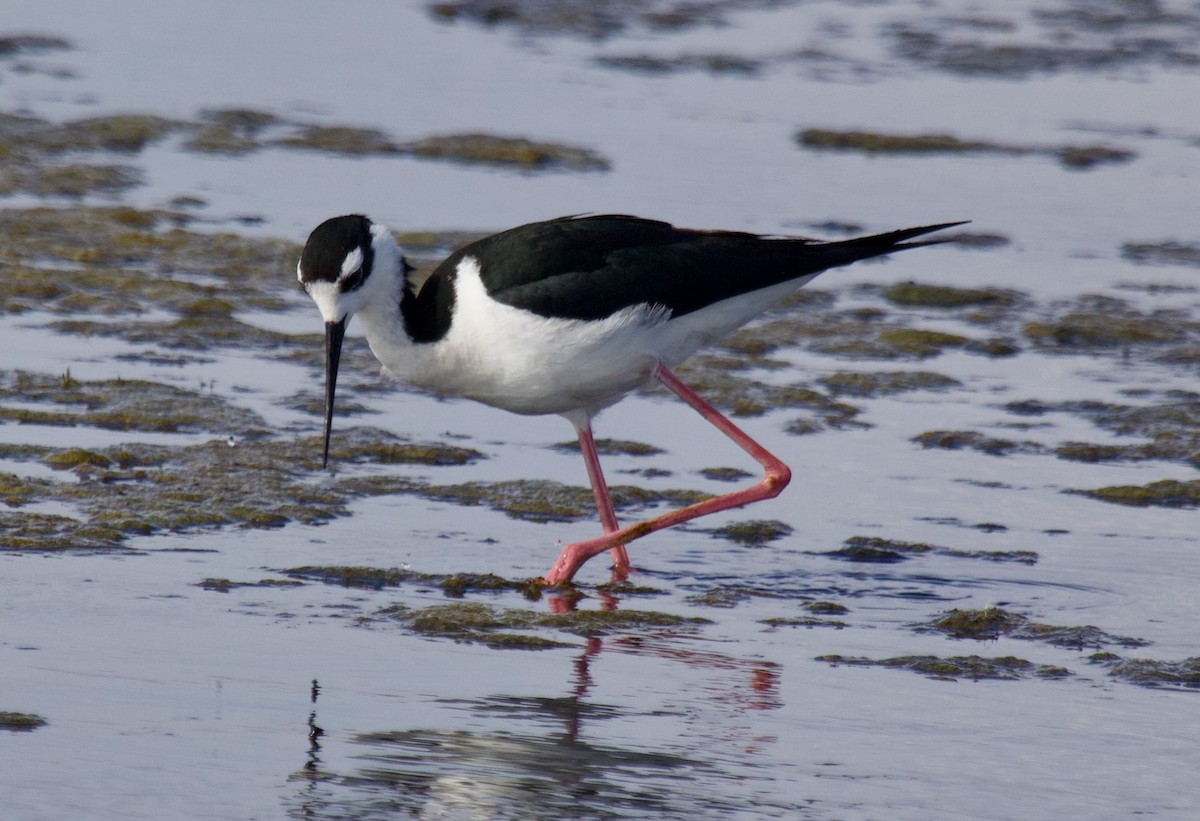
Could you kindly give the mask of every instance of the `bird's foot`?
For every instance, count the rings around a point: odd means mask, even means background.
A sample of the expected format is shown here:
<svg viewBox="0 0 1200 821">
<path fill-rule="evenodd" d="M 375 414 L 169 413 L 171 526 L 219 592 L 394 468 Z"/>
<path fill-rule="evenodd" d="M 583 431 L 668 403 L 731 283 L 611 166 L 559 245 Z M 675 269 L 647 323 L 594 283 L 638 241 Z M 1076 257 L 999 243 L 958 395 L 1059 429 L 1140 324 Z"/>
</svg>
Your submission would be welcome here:
<svg viewBox="0 0 1200 821">
<path fill-rule="evenodd" d="M 614 563 L 613 569 L 614 581 L 623 581 L 631 569 L 624 545 L 628 539 L 625 531 L 617 531 L 597 537 L 568 545 L 563 549 L 554 565 L 544 578 L 545 583 L 550 586 L 559 586 L 569 583 L 577 571 L 590 559 L 606 550 L 611 550 Z"/>
</svg>

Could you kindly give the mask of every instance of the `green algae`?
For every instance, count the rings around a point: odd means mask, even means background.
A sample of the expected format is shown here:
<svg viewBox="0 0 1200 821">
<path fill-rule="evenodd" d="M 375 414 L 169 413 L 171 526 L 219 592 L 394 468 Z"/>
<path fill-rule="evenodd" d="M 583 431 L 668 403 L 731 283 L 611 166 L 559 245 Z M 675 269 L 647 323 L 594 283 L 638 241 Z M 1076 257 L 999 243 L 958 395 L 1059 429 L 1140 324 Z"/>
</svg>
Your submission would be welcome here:
<svg viewBox="0 0 1200 821">
<path fill-rule="evenodd" d="M 849 657 L 833 654 L 816 657 L 816 661 L 822 661 L 834 666 L 880 667 L 887 669 L 903 669 L 919 673 L 934 680 L 953 681 L 964 679 L 975 681 L 987 680 L 1014 681 L 1031 677 L 1051 679 L 1065 678 L 1074 674 L 1062 667 L 1038 664 L 1012 656 L 986 658 L 975 655 L 965 656 L 941 657 L 930 655 L 909 655 L 876 660 L 863 657 Z"/>
<path fill-rule="evenodd" d="M 1117 645 L 1123 647 L 1141 647 L 1147 645 L 1151 642 L 1138 638 L 1111 634 L 1092 625 L 1074 626 L 1065 626 L 1031 623 L 1027 623 L 1010 635 L 1014 638 L 1038 641 L 1058 647 L 1079 650 Z"/>
<path fill-rule="evenodd" d="M 720 409 L 740 417 L 760 416 L 772 411 L 802 408 L 812 412 L 830 428 L 857 424 L 853 419 L 861 410 L 850 404 L 838 401 L 823 393 L 800 384 L 776 385 L 738 376 L 726 370 L 705 368 L 699 363 L 687 363 L 677 370 L 679 376 L 708 401 Z M 658 393 L 666 395 L 665 389 L 655 388 Z"/>
<path fill-rule="evenodd" d="M 463 598 L 467 593 L 480 592 L 494 593 L 508 591 L 517 592 L 529 599 L 538 600 L 545 586 L 540 579 L 511 580 L 489 573 L 432 574 L 403 569 L 342 566 L 303 566 L 280 571 L 292 578 L 314 580 L 328 584 L 377 590 L 405 585 L 411 585 L 426 589 L 437 589 L 450 598 Z"/>
<path fill-rule="evenodd" d="M 702 531 L 716 538 L 720 538 L 745 546 L 761 546 L 788 536 L 794 531 L 787 523 L 776 520 L 748 520 Z"/>
<path fill-rule="evenodd" d="M 235 406 L 216 396 L 143 380 L 112 380 L 82 381 L 26 372 L 0 372 L 0 419 L 22 423 L 61 426 L 90 426 L 105 429 L 150 432 L 206 432 L 261 436 L 268 427 L 257 414 Z M 68 449 L 59 452 L 47 463 L 56 468 L 77 466 L 82 451 Z M 20 408 L 8 403 L 21 402 Z M 101 458 L 93 453 L 91 459 Z M 68 464 L 73 458 L 77 464 Z"/>
<path fill-rule="evenodd" d="M 0 171 L 0 195 L 23 193 L 43 197 L 54 197 L 81 198 L 90 194 L 115 196 L 141 184 L 143 180 L 141 172 L 130 165 L 71 163 L 72 164 L 35 165 L 20 167 L 8 166 Z"/>
<path fill-rule="evenodd" d="M 513 590 L 520 592 L 528 598 L 535 599 L 540 598 L 541 586 L 538 580 L 524 580 L 515 582 L 491 573 L 457 573 L 436 580 L 436 586 L 447 596 L 453 598 L 462 598 L 469 592 L 495 592 Z"/>
<path fill-rule="evenodd" d="M 207 394 L 200 395 L 171 388 L 166 393 L 195 416 L 183 416 L 153 404 L 167 386 L 133 383 L 143 411 L 137 430 L 172 431 L 217 427 L 224 434 L 232 430 L 245 438 L 227 437 L 182 447 L 130 443 L 106 448 L 4 446 L 0 452 L 7 459 L 38 461 L 56 469 L 74 471 L 82 481 L 76 482 L 25 479 L 0 473 L 0 501 L 13 508 L 37 501 L 63 502 L 78 510 L 78 516 L 20 514 L 6 516 L 0 547 L 25 550 L 122 549 L 131 537 L 221 527 L 271 529 L 295 522 L 318 524 L 347 513 L 349 501 L 362 495 L 397 491 L 395 483 L 377 488 L 357 481 L 316 475 L 321 451 L 319 436 L 293 440 L 269 439 L 258 417 Z M 340 438 L 336 454 L 349 463 L 435 467 L 464 464 L 482 457 L 476 451 L 435 443 L 413 443 L 374 429 L 350 429 Z M 39 377 L 28 384 L 54 387 L 91 398 L 97 383 Z M 106 412 L 72 414 L 85 421 L 96 415 L 101 426 L 117 424 Z M 414 493 L 425 485 L 416 479 L 405 490 Z"/>
<path fill-rule="evenodd" d="M 1103 145 L 1067 145 L 1055 149 L 1051 149 L 1051 153 L 1057 157 L 1062 165 L 1069 169 L 1090 169 L 1096 166 L 1106 164 L 1123 164 L 1131 161 L 1136 158 L 1137 154 L 1131 150 Z"/>
<path fill-rule="evenodd" d="M 820 554 L 847 561 L 863 563 L 896 563 L 904 561 L 913 556 L 928 553 L 935 549 L 932 545 L 899 541 L 877 537 L 854 536 L 846 540 L 841 548 Z"/>
<path fill-rule="evenodd" d="M 531 629 L 535 626 L 527 611 L 496 608 L 480 603 L 460 603 L 444 605 L 436 605 L 413 611 L 398 605 L 383 612 L 389 618 L 403 622 L 416 633 L 453 639 L 457 641 L 480 643 L 499 649 L 547 649 L 573 646 L 568 642 L 549 639 L 542 636 L 510 632 L 514 630 Z"/>
<path fill-rule="evenodd" d="M 468 482 L 451 485 L 438 485 L 414 482 L 400 478 L 386 477 L 346 480 L 349 486 L 375 492 L 400 492 L 414 494 L 431 500 L 471 506 L 484 505 L 515 519 L 540 523 L 576 521 L 595 517 L 594 497 L 590 489 L 546 480 L 510 480 L 494 482 Z M 655 491 L 623 485 L 609 487 L 616 510 L 640 509 L 659 504 L 681 507 L 709 498 L 709 494 L 683 489 Z"/>
<path fill-rule="evenodd" d="M 963 335 L 913 328 L 887 322 L 887 312 L 873 306 L 841 310 L 831 310 L 828 304 L 800 302 L 785 316 L 754 324 L 741 329 L 720 344 L 722 349 L 760 359 L 783 347 L 800 346 L 818 353 L 854 359 L 923 359 L 933 357 L 950 348 L 973 348 L 977 342 Z"/>
<path fill-rule="evenodd" d="M 397 149 L 402 153 L 424 158 L 472 164 L 482 164 L 530 170 L 562 169 L 581 171 L 609 170 L 611 162 L 593 150 L 561 143 L 531 140 L 526 138 L 504 137 L 481 133 L 465 133 L 433 136 L 403 144 Z"/>
<path fill-rule="evenodd" d="M 1146 687 L 1155 688 L 1173 688 L 1190 690 L 1200 688 L 1200 657 L 1193 657 L 1178 661 L 1169 661 L 1150 659 L 1122 659 L 1109 653 L 1103 658 L 1097 658 L 1098 654 L 1092 657 L 1095 662 L 1108 664 L 1111 677 Z"/>
<path fill-rule="evenodd" d="M 841 548 L 816 554 L 850 562 L 890 564 L 902 562 L 917 556 L 930 555 L 998 562 L 1009 562 L 1032 565 L 1038 561 L 1038 555 L 1035 551 L 1021 550 L 993 551 L 983 550 L 965 550 L 921 543 L 916 543 L 878 537 L 853 536 L 845 540 Z"/>
<path fill-rule="evenodd" d="M 292 579 L 263 579 L 253 582 L 237 582 L 223 578 L 207 578 L 197 583 L 198 587 L 215 592 L 228 593 L 235 589 L 248 588 L 285 588 L 302 586 L 303 582 Z"/>
<path fill-rule="evenodd" d="M 1111 445 L 1101 445 L 1083 442 L 1068 442 L 1058 445 L 1055 449 L 1055 455 L 1064 460 L 1091 463 L 1102 463 L 1124 461 L 1131 461 L 1145 458 L 1147 448 L 1143 446 Z"/>
<path fill-rule="evenodd" d="M 877 337 L 878 342 L 894 351 L 894 355 L 899 357 L 923 359 L 939 355 L 947 348 L 963 347 L 970 342 L 968 338 L 960 335 L 922 329 L 902 328 L 888 328 L 880 331 Z"/>
<path fill-rule="evenodd" d="M 44 726 L 48 723 L 46 719 L 39 715 L 12 711 L 0 711 L 0 729 L 12 732 L 30 732 Z"/>
<path fill-rule="evenodd" d="M 290 577 L 313 580 L 328 584 L 334 584 L 350 588 L 362 588 L 374 590 L 397 586 L 408 583 L 432 584 L 437 577 L 400 568 L 378 568 L 362 566 L 301 566 L 280 571 Z"/>
<path fill-rule="evenodd" d="M 67 516 L 37 513 L 0 511 L 0 550 L 57 551 L 76 550 L 89 551 L 121 549 L 127 535 L 120 531 L 104 525 L 98 521 L 87 521 Z"/>
<path fill-rule="evenodd" d="M 399 154 L 400 146 L 383 132 L 375 129 L 346 126 L 333 126 L 307 125 L 299 128 L 295 133 L 277 140 L 274 144 L 282 147 L 295 149 L 300 148 L 349 155 Z"/>
<path fill-rule="evenodd" d="M 623 55 L 607 54 L 594 57 L 593 62 L 603 67 L 636 73 L 658 76 L 686 72 L 703 72 L 714 75 L 749 77 L 759 74 L 764 68 L 766 60 L 719 52 L 691 52 L 667 58 L 644 53 Z"/>
<path fill-rule="evenodd" d="M 19 54 L 38 53 L 73 50 L 75 47 L 71 41 L 58 36 L 38 34 L 6 34 L 0 37 L 0 58 L 8 57 Z"/>
<path fill-rule="evenodd" d="M 910 440 L 926 449 L 958 450 L 967 449 L 999 457 L 1015 454 L 1041 454 L 1049 452 L 1048 448 L 1038 443 L 1030 441 L 1019 441 L 990 436 L 977 431 L 947 430 L 934 430 L 921 433 Z"/>
<path fill-rule="evenodd" d="M 772 630 L 777 630 L 784 627 L 802 627 L 810 629 L 816 627 L 830 627 L 840 630 L 850 625 L 845 622 L 833 619 L 823 619 L 810 616 L 801 616 L 799 617 L 772 617 L 758 621 Z"/>
<path fill-rule="evenodd" d="M 849 608 L 836 602 L 824 601 L 810 601 L 802 604 L 802 608 L 812 615 L 800 616 L 772 617 L 759 620 L 760 623 L 765 625 L 772 630 L 788 627 L 796 628 L 801 627 L 809 629 L 816 627 L 830 627 L 840 630 L 850 626 L 845 622 L 837 619 L 821 618 L 819 616 L 830 616 L 843 615 L 849 612 Z"/>
<path fill-rule="evenodd" d="M 1020 353 L 1022 349 L 1012 338 L 1004 337 L 997 337 L 979 340 L 972 340 L 965 345 L 963 349 L 968 352 L 995 358 L 1011 357 Z"/>
<path fill-rule="evenodd" d="M 769 354 L 783 348 L 805 343 L 814 344 L 828 340 L 863 339 L 875 331 L 874 317 L 869 318 L 850 312 L 830 310 L 826 299 L 813 302 L 796 304 L 794 312 L 785 317 L 770 319 L 738 329 L 734 334 L 719 343 L 719 348 L 735 355 L 744 361 L 748 358 L 751 365 L 756 365 Z"/>
<path fill-rule="evenodd" d="M 136 344 L 158 344 L 164 348 L 176 350 L 206 351 L 216 348 L 249 347 L 268 350 L 297 346 L 301 344 L 297 339 L 288 335 L 268 330 L 231 318 L 221 322 L 213 322 L 207 317 L 188 316 L 172 321 L 138 321 L 116 322 L 81 320 L 60 320 L 49 323 L 49 327 L 60 332 L 85 337 L 100 337 L 117 338 Z"/>
<path fill-rule="evenodd" d="M 981 289 L 965 288 L 917 283 L 911 280 L 889 286 L 883 290 L 883 297 L 895 305 L 910 307 L 928 307 L 952 309 L 985 305 L 1012 306 L 1018 299 L 1018 294 L 1013 291 L 991 288 Z"/>
<path fill-rule="evenodd" d="M 289 304 L 279 293 L 287 278 L 289 261 L 299 249 L 286 242 L 248 239 L 231 234 L 194 232 L 165 226 L 173 219 L 169 213 L 116 207 L 0 210 L 0 274 L 7 285 L 0 297 L 0 312 L 17 313 L 33 310 L 62 315 L 83 314 L 79 319 L 58 320 L 50 326 L 62 332 L 87 336 L 111 336 L 137 342 L 197 350 L 227 346 L 283 347 L 303 344 L 303 339 L 267 331 L 238 321 L 231 316 L 233 306 L 248 310 L 279 311 Z M 168 312 L 167 318 L 152 320 L 129 319 L 152 309 Z"/>
<path fill-rule="evenodd" d="M 1125 647 L 1140 647 L 1149 644 L 1145 640 L 1108 633 L 1092 625 L 1078 626 L 1059 626 L 1032 622 L 1028 617 L 997 607 L 979 609 L 952 609 L 927 622 L 913 625 L 918 632 L 937 632 L 956 639 L 993 640 L 1003 636 L 1015 639 L 1041 642 L 1058 647 L 1080 650 L 1087 648 L 1097 649 L 1113 645 Z"/>
<path fill-rule="evenodd" d="M 1013 156 L 1048 156 L 1056 158 L 1065 167 L 1072 169 L 1086 169 L 1102 164 L 1125 163 L 1137 157 L 1133 151 L 1102 145 L 1069 145 L 1054 147 L 1010 145 L 983 140 L 965 140 L 947 133 L 899 134 L 854 130 L 847 131 L 817 128 L 808 128 L 796 133 L 797 144 L 809 149 L 851 151 L 873 154 L 925 155 L 932 154 L 997 154 Z"/>
<path fill-rule="evenodd" d="M 752 591 L 738 586 L 725 585 L 711 588 L 703 592 L 688 596 L 686 600 L 689 604 L 705 607 L 726 608 L 732 608 L 749 599 L 754 595 Z"/>
<path fill-rule="evenodd" d="M 801 585 L 793 585 L 786 582 L 781 586 L 777 581 L 759 584 L 747 582 L 728 582 L 719 584 L 689 595 L 686 600 L 690 603 L 709 607 L 730 608 L 752 599 L 762 599 L 776 601 L 798 602 L 801 607 L 815 615 L 829 614 L 835 615 L 846 611 L 839 611 L 835 603 L 814 598 L 812 589 Z M 829 609 L 822 609 L 827 605 Z"/>
<path fill-rule="evenodd" d="M 106 468 L 112 464 L 112 460 L 104 454 L 91 450 L 79 448 L 70 448 L 48 454 L 43 462 L 52 468 L 62 470 L 77 469 Z"/>
<path fill-rule="evenodd" d="M 613 581 L 596 585 L 596 591 L 601 594 L 624 598 L 631 596 L 655 596 L 668 595 L 668 590 L 643 584 L 638 584 L 625 580 L 623 581 Z"/>
<path fill-rule="evenodd" d="M 841 371 L 818 379 L 820 384 L 836 395 L 848 395 L 858 397 L 877 397 L 919 390 L 938 391 L 960 386 L 961 382 L 953 378 L 938 373 L 926 371 L 877 371 L 873 372 L 851 371 Z"/>
<path fill-rule="evenodd" d="M 28 503 L 43 495 L 50 486 L 49 482 L 45 480 L 37 480 L 18 476 L 14 474 L 0 472 L 0 501 L 9 507 L 19 507 Z M 7 452 L 4 458 L 9 458 Z"/>
<path fill-rule="evenodd" d="M 0 193 L 26 192 L 35 194 L 79 197 L 89 193 L 117 194 L 140 182 L 140 173 L 126 165 L 52 165 L 47 163 L 63 154 L 96 153 L 137 154 L 147 146 L 173 133 L 184 134 L 183 151 L 239 157 L 266 148 L 311 150 L 348 156 L 404 156 L 536 171 L 556 169 L 591 171 L 609 169 L 610 161 L 591 149 L 555 142 L 480 133 L 435 135 L 411 141 L 398 141 L 379 129 L 348 125 L 330 125 L 287 121 L 269 112 L 240 108 L 201 111 L 196 121 L 182 121 L 141 114 L 115 114 L 60 123 L 0 112 L 0 155 L 6 162 L 0 173 Z M 268 132 L 283 133 L 270 138 Z"/>
<path fill-rule="evenodd" d="M 61 208 L 0 209 L 0 234 L 6 243 L 1 260 L 7 263 L 23 260 L 40 269 L 57 263 L 66 274 L 75 271 L 90 274 L 83 266 L 116 266 L 104 272 L 107 288 L 128 288 L 133 283 L 115 278 L 125 269 L 132 269 L 128 276 L 151 283 L 164 278 L 164 274 L 209 276 L 211 288 L 230 283 L 246 288 L 249 296 L 266 284 L 275 292 L 285 283 L 300 246 L 279 240 L 254 239 L 230 233 L 189 231 L 170 224 L 189 219 L 172 211 L 142 210 L 121 206 Z"/>
<path fill-rule="evenodd" d="M 203 111 L 193 134 L 184 144 L 184 149 L 198 152 L 237 156 L 252 152 L 262 147 L 260 137 L 263 131 L 280 123 L 279 118 L 269 112 L 236 108 Z"/>
<path fill-rule="evenodd" d="M 1200 243 L 1191 243 L 1172 240 L 1166 240 L 1155 242 L 1126 242 L 1121 247 L 1121 257 L 1138 264 L 1160 266 L 1169 265 L 1192 267 L 1200 267 Z"/>
<path fill-rule="evenodd" d="M 439 442 L 415 442 L 404 439 L 378 428 L 358 426 L 341 430 L 330 446 L 330 459 L 342 463 L 357 464 L 453 466 L 464 465 L 485 458 L 483 454 L 473 449 Z M 296 444 L 299 449 L 310 452 L 314 459 L 323 446 L 323 437 L 313 436 L 302 439 Z"/>
<path fill-rule="evenodd" d="M 1105 502 L 1135 507 L 1200 508 L 1200 480 L 1160 480 L 1143 485 L 1123 485 L 1081 490 L 1073 489 L 1066 492 L 1085 496 Z"/>
<path fill-rule="evenodd" d="M 419 634 L 465 642 L 482 644 L 499 649 L 545 649 L 576 646 L 572 643 L 547 638 L 533 631 L 553 630 L 583 637 L 591 637 L 651 629 L 660 630 L 687 631 L 712 622 L 698 617 L 685 617 L 652 611 L 636 610 L 576 610 L 564 613 L 544 613 L 529 610 L 499 607 L 477 602 L 458 602 L 416 609 L 398 605 L 387 608 L 376 614 L 376 618 L 397 621 Z"/>
<path fill-rule="evenodd" d="M 156 115 L 133 114 L 115 114 L 68 122 L 40 142 L 43 147 L 49 142 L 57 141 L 58 150 L 96 150 L 134 153 L 141 151 L 146 145 L 159 140 L 180 126 L 177 122 Z"/>
<path fill-rule="evenodd" d="M 739 468 L 725 467 L 713 467 L 701 469 L 699 473 L 707 479 L 714 481 L 727 482 L 741 482 L 747 479 L 752 478 L 754 474 Z"/>
<path fill-rule="evenodd" d="M 562 168 L 572 170 L 607 170 L 610 166 L 608 160 L 592 150 L 566 144 L 479 133 L 436 135 L 405 142 L 397 142 L 380 130 L 359 127 L 307 125 L 299 128 L 291 135 L 279 139 L 271 144 L 286 148 L 315 150 L 353 156 L 374 155 L 394 155 L 532 170 Z"/>
<path fill-rule="evenodd" d="M 54 155 L 69 152 L 113 152 L 130 154 L 139 152 L 147 145 L 162 139 L 170 133 L 182 127 L 181 123 L 154 115 L 138 114 L 115 114 L 57 123 L 38 118 L 6 114 L 0 121 L 0 145 L 9 159 L 20 157 L 24 159 L 38 155 Z"/>
<path fill-rule="evenodd" d="M 428 487 L 418 491 L 425 497 L 438 501 L 448 501 L 469 506 L 482 505 L 498 510 L 515 519 L 536 522 L 570 522 L 594 515 L 594 501 L 589 489 L 545 480 L 510 480 L 498 482 L 469 482 L 446 486 Z M 620 493 L 614 493 L 614 504 L 620 497 Z"/>
<path fill-rule="evenodd" d="M 990 607 L 978 610 L 966 610 L 954 609 L 923 625 L 919 629 L 944 633 L 953 638 L 994 639 L 1001 635 L 1010 633 L 1027 621 L 1024 617 L 997 607 Z"/>
<path fill-rule="evenodd" d="M 919 67 L 965 77 L 980 77 L 1016 80 L 1042 75 L 1120 70 L 1142 66 L 1178 67 L 1191 71 L 1200 61 L 1193 33 L 1200 21 L 1196 11 L 1162 3 L 1119 0 L 1095 0 L 1095 2 L 1038 7 L 1019 28 L 1005 20 L 999 28 L 973 27 L 964 35 L 935 14 L 892 25 L 886 30 L 896 56 Z M 1146 36 L 1151 27 L 1155 36 Z"/>
<path fill-rule="evenodd" d="M 1003 408 L 1018 416 L 1037 417 L 1052 413 L 1067 413 L 1080 416 L 1114 435 L 1139 440 L 1126 444 L 1095 444 L 1084 442 L 1066 442 L 1054 449 L 1059 458 L 1088 462 L 1163 460 L 1182 462 L 1200 467 L 1200 396 L 1189 392 L 1169 391 L 1143 404 L 1131 405 L 1092 401 L 1072 401 L 1053 403 L 1028 400 L 1007 403 Z"/>
<path fill-rule="evenodd" d="M 621 455 L 639 457 L 655 456 L 665 454 L 664 450 L 651 444 L 627 440 L 619 440 L 608 438 L 595 439 L 595 444 L 598 454 L 604 456 L 614 456 Z M 577 440 L 555 443 L 551 448 L 565 452 L 580 453 L 580 446 Z"/>
<path fill-rule="evenodd" d="M 802 607 L 807 611 L 814 614 L 833 615 L 842 615 L 850 612 L 850 608 L 844 605 L 829 601 L 820 600 L 803 603 Z"/>
<path fill-rule="evenodd" d="M 632 29 L 675 31 L 701 25 L 720 25 L 726 20 L 726 12 L 745 6 L 735 0 L 719 0 L 699 3 L 677 0 L 665 3 L 654 0 L 632 0 L 620 3 L 591 3 L 574 0 L 555 0 L 549 3 L 542 0 L 439 0 L 426 8 L 434 19 L 443 23 L 470 22 L 491 28 L 502 26 L 514 27 L 531 34 L 581 36 L 596 39 L 607 38 Z"/>
<path fill-rule="evenodd" d="M 807 128 L 797 133 L 796 140 L 802 147 L 838 150 L 850 150 L 868 153 L 952 153 L 985 152 L 1021 153 L 1020 149 L 984 141 L 964 140 L 949 134 L 933 134 L 902 135 L 858 130 L 839 130 L 816 128 Z"/>
<path fill-rule="evenodd" d="M 1026 323 L 1021 330 L 1038 347 L 1059 348 L 1103 348 L 1150 344 L 1157 345 L 1182 341 L 1187 333 L 1174 319 L 1166 316 L 1115 316 L 1096 313 L 1070 313 L 1049 321 L 1034 321 Z"/>
<path fill-rule="evenodd" d="M 1161 361 L 1194 364 L 1200 356 L 1200 324 L 1185 310 L 1176 309 L 1140 310 L 1125 300 L 1109 296 L 1091 294 L 1053 305 L 1050 312 L 1040 318 L 1026 321 L 1021 328 L 1022 334 L 1041 350 L 1065 353 L 1101 353 L 1113 351 L 1123 355 L 1136 348 Z"/>
<path fill-rule="evenodd" d="M 990 232 L 955 231 L 946 240 L 960 248 L 980 250 L 988 250 L 1010 246 L 1012 242 L 1008 235 Z M 1001 294 L 1013 292 L 1000 291 Z"/>
</svg>

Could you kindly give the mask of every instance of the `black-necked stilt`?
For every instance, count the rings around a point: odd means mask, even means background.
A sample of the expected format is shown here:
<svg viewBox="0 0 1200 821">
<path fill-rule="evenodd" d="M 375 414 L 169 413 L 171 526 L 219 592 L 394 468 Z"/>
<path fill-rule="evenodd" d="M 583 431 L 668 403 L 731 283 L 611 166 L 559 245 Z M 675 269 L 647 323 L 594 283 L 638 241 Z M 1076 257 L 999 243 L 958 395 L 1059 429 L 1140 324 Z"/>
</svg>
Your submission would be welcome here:
<svg viewBox="0 0 1200 821">
<path fill-rule="evenodd" d="M 326 220 L 310 234 L 297 268 L 298 279 L 319 308 L 326 326 L 326 388 L 324 460 L 327 464 L 340 350 L 347 322 L 352 315 L 360 316 L 372 351 L 390 373 L 402 380 L 442 396 L 461 396 L 520 414 L 560 414 L 575 426 L 605 535 L 567 546 L 545 579 L 550 584 L 566 583 L 586 560 L 609 549 L 618 574 L 630 567 L 624 544 L 649 533 L 710 513 L 776 496 L 790 480 L 790 469 L 675 377 L 670 370 L 703 346 L 718 341 L 826 269 L 940 241 L 911 239 L 961 223 L 944 223 L 835 242 L 761 236 L 737 232 L 683 230 L 662 222 L 618 215 L 567 217 L 525 225 L 478 240 L 450 255 L 418 289 L 408 280 L 410 269 L 390 231 L 361 215 L 347 215 Z M 765 476 L 757 485 L 623 527 L 618 524 L 594 443 L 590 421 L 599 411 L 655 379 L 665 385 L 764 466 Z"/>
</svg>

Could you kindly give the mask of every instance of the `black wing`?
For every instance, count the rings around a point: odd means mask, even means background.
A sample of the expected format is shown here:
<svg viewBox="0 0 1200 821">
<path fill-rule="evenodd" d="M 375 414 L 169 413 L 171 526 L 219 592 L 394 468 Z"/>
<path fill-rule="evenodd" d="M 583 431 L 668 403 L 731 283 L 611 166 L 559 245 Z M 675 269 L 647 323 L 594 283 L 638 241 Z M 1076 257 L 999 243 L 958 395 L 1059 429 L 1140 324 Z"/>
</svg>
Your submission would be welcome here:
<svg viewBox="0 0 1200 821">
<path fill-rule="evenodd" d="M 417 298 L 426 316 L 438 316 L 442 334 L 448 326 L 453 300 L 452 284 L 458 264 L 468 255 L 480 261 L 482 281 L 495 300 L 547 317 L 597 321 L 628 306 L 643 304 L 665 306 L 677 317 L 734 296 L 867 258 L 939 241 L 908 242 L 904 241 L 957 223 L 928 226 L 838 242 L 824 242 L 799 238 L 770 238 L 747 233 L 679 229 L 662 222 L 617 215 L 562 218 L 518 227 L 471 243 L 448 257 L 429 277 Z"/>
</svg>

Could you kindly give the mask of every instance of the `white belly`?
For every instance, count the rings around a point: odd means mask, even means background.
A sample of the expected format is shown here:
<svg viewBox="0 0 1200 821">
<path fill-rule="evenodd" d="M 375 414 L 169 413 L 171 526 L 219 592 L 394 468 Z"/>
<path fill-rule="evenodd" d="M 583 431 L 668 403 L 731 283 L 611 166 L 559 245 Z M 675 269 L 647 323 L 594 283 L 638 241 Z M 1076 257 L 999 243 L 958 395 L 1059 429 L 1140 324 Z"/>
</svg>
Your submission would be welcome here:
<svg viewBox="0 0 1200 821">
<path fill-rule="evenodd" d="M 649 381 L 658 362 L 674 367 L 703 346 L 721 339 L 807 280 L 797 280 L 730 299 L 671 320 L 666 309 L 635 305 L 600 321 L 547 318 L 492 300 L 480 280 L 477 267 L 469 257 L 460 264 L 455 285 L 455 317 L 449 332 L 438 342 L 413 344 L 399 328 L 398 317 L 361 313 L 375 357 L 397 378 L 438 395 L 464 397 L 520 414 L 592 415 Z"/>
</svg>

